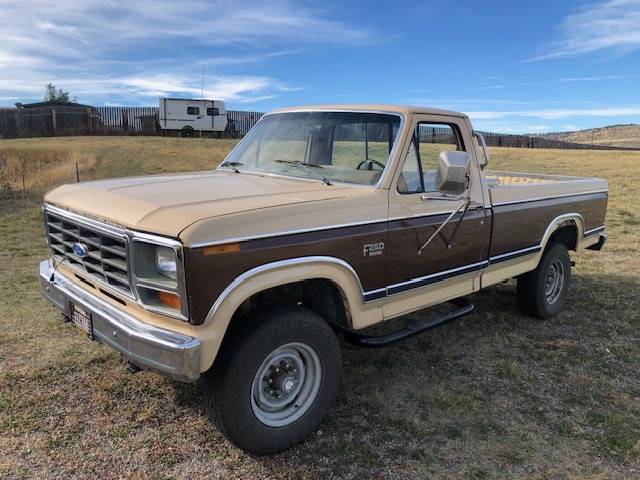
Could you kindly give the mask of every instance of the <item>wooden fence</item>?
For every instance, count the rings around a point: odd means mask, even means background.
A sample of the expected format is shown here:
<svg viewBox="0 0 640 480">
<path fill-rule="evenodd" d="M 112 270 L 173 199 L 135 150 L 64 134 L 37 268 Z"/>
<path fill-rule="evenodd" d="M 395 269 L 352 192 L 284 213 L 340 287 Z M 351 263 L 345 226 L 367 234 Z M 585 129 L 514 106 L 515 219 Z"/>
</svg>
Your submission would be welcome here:
<svg viewBox="0 0 640 480">
<path fill-rule="evenodd" d="M 488 146 L 501 147 L 530 148 L 565 149 L 580 149 L 603 150 L 640 150 L 639 148 L 603 145 L 599 144 L 586 144 L 567 142 L 559 140 L 546 138 L 538 135 L 520 135 L 502 134 L 486 132 L 481 132 Z"/>
<path fill-rule="evenodd" d="M 158 107 L 43 107 L 41 108 L 0 108 L 0 138 L 85 135 L 172 135 L 158 127 Z M 528 148 L 575 149 L 613 150 L 639 150 L 635 148 L 574 143 L 551 139 L 536 135 L 515 135 L 483 132 L 487 146 Z M 245 135 L 258 121 L 263 116 L 262 112 L 227 110 L 229 126 L 225 135 L 239 137 Z M 446 127 L 441 129 L 429 127 L 429 132 L 420 132 L 421 137 L 428 134 L 433 137 L 434 142 L 450 143 L 451 129 Z"/>
<path fill-rule="evenodd" d="M 10 138 L 83 135 L 157 135 L 172 134 L 159 128 L 157 107 L 58 107 L 28 108 L 0 108 L 0 138 Z M 248 132 L 264 113 L 245 111 L 227 111 L 230 126 L 225 134 L 232 136 L 242 136 Z"/>
</svg>

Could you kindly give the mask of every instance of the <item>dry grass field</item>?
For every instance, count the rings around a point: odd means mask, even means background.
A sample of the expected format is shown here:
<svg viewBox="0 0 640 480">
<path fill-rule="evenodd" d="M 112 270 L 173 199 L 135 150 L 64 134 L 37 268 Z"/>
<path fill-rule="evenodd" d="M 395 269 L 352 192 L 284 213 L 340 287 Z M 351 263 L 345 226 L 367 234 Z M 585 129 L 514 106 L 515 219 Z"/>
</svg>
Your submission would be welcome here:
<svg viewBox="0 0 640 480">
<path fill-rule="evenodd" d="M 609 239 L 604 251 L 575 254 L 574 280 L 567 308 L 558 318 L 545 322 L 525 318 L 516 310 L 514 282 L 499 285 L 472 296 L 476 313 L 395 346 L 375 351 L 344 345 L 345 376 L 338 402 L 316 433 L 303 444 L 282 454 L 268 457 L 250 457 L 232 446 L 208 422 L 200 404 L 201 386 L 176 384 L 152 372 L 128 374 L 118 354 L 81 336 L 39 297 L 36 264 L 47 255 L 39 208 L 44 186 L 34 180 L 24 193 L 12 193 L 0 203 L 0 478 L 225 478 L 561 478 L 624 479 L 640 477 L 640 152 L 492 149 L 492 169 L 603 176 L 609 180 L 611 191 L 607 224 Z M 62 172 L 49 176 L 51 184 L 75 179 L 72 157 L 92 159 L 81 170 L 82 179 L 215 167 L 234 141 L 146 138 L 106 137 L 0 141 L 0 156 L 44 162 L 49 153 Z"/>
<path fill-rule="evenodd" d="M 546 137 L 569 142 L 602 145 L 607 145 L 640 148 L 640 125 L 634 124 L 629 125 L 616 125 L 599 128 L 582 130 L 570 132 L 562 132 L 543 135 Z"/>
</svg>

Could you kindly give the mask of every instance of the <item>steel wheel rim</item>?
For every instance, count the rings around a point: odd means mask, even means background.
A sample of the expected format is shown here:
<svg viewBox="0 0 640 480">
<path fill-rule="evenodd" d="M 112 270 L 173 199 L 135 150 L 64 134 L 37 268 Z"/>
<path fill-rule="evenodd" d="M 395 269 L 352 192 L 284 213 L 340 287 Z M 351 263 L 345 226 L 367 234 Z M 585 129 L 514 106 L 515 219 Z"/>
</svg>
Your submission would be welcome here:
<svg viewBox="0 0 640 480">
<path fill-rule="evenodd" d="M 302 342 L 292 342 L 281 346 L 272 351 L 263 361 L 257 371 L 252 383 L 251 394 L 251 406 L 254 414 L 261 423 L 271 427 L 280 427 L 288 425 L 296 421 L 306 413 L 314 402 L 318 394 L 322 378 L 322 371 L 319 356 L 311 346 Z"/>
<path fill-rule="evenodd" d="M 560 296 L 562 292 L 564 284 L 564 263 L 558 259 L 552 262 L 547 273 L 547 278 L 545 284 L 545 297 L 548 304 L 554 304 Z"/>
</svg>

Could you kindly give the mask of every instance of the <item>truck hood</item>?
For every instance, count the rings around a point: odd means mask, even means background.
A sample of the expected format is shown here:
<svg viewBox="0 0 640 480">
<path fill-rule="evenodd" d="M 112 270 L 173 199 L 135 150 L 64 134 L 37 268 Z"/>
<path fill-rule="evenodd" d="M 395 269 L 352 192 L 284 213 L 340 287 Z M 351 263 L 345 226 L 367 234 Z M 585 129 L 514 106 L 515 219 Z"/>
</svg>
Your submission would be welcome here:
<svg viewBox="0 0 640 480">
<path fill-rule="evenodd" d="M 176 237 L 188 226 L 199 220 L 253 210 L 266 209 L 286 205 L 315 202 L 340 198 L 346 195 L 346 190 L 354 187 L 334 185 L 328 186 L 321 182 L 248 173 L 237 173 L 220 170 L 179 174 L 159 175 L 95 181 L 64 185 L 49 192 L 45 197 L 45 202 L 105 222 L 147 232 Z"/>
</svg>

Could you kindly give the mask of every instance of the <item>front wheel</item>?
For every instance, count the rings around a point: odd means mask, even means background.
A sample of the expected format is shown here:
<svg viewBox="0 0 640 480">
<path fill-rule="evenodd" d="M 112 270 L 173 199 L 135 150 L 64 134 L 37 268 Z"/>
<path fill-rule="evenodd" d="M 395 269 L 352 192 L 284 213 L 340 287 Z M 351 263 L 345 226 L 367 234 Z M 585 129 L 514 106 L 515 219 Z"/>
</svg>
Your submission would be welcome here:
<svg viewBox="0 0 640 480">
<path fill-rule="evenodd" d="M 224 347 L 213 369 L 204 376 L 203 387 L 205 406 L 209 415 L 226 437 L 243 450 L 259 454 L 278 452 L 295 445 L 315 429 L 336 398 L 341 375 L 341 355 L 338 341 L 330 326 L 315 313 L 302 307 L 288 307 L 253 316 L 242 323 L 244 328 Z"/>
<path fill-rule="evenodd" d="M 571 280 L 571 264 L 569 254 L 566 246 L 560 243 L 555 243 L 546 249 L 536 269 L 518 277 L 517 288 L 517 294 L 519 305 L 525 313 L 543 319 L 551 318 L 559 313 L 562 309 L 567 296 Z"/>
</svg>

